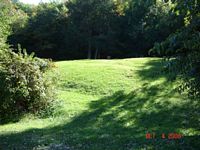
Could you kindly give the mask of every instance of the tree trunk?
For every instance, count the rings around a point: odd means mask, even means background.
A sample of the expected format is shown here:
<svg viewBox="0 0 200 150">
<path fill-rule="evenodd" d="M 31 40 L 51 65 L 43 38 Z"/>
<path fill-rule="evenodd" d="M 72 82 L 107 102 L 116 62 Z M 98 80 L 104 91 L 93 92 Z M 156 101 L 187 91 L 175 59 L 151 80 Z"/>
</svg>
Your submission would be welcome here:
<svg viewBox="0 0 200 150">
<path fill-rule="evenodd" d="M 91 40 L 89 38 L 88 45 L 88 59 L 91 59 Z"/>
<path fill-rule="evenodd" d="M 95 55 L 95 59 L 97 59 L 98 53 L 98 48 L 96 48 Z"/>
</svg>

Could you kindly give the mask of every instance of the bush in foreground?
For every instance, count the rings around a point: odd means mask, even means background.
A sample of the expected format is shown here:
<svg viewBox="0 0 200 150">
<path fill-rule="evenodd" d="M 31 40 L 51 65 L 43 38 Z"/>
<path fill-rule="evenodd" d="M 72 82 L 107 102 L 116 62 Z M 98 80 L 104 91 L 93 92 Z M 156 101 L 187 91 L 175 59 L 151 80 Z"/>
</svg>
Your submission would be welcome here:
<svg viewBox="0 0 200 150">
<path fill-rule="evenodd" d="M 53 65 L 49 60 L 45 60 L 37 58 L 32 55 L 28 55 L 25 51 L 17 54 L 12 52 L 7 51 L 6 58 L 0 58 L 0 116 L 0 120 L 7 119 L 14 116 L 19 116 L 24 113 L 28 113 L 41 114 L 41 112 L 50 112 L 52 107 L 53 101 L 55 96 L 53 84 L 54 80 L 50 75 L 50 71 Z"/>
</svg>

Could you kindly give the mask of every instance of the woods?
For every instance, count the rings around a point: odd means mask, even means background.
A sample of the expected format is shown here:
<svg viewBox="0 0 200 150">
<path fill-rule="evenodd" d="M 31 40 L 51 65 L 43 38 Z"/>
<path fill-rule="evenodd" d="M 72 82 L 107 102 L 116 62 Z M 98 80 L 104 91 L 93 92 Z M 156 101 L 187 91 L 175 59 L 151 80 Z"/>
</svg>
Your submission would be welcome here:
<svg viewBox="0 0 200 150">
<path fill-rule="evenodd" d="M 58 60 L 63 59 L 105 58 L 110 55 L 112 58 L 138 57 L 147 56 L 149 49 L 152 48 L 155 42 L 160 42 L 164 40 L 172 33 L 182 26 L 184 26 L 184 16 L 180 15 L 172 11 L 175 4 L 170 1 L 146 1 L 140 0 L 132 1 L 128 0 L 120 1 L 106 0 L 108 1 L 100 0 L 88 0 L 84 1 L 78 0 L 74 0 L 59 4 L 55 3 L 41 4 L 37 6 L 25 5 L 21 3 L 15 4 L 18 10 L 23 11 L 24 15 L 28 16 L 28 20 L 25 16 L 24 24 L 22 28 L 14 29 L 13 34 L 8 39 L 9 43 L 15 47 L 19 43 L 30 52 L 34 51 L 38 57 L 51 58 Z"/>
</svg>

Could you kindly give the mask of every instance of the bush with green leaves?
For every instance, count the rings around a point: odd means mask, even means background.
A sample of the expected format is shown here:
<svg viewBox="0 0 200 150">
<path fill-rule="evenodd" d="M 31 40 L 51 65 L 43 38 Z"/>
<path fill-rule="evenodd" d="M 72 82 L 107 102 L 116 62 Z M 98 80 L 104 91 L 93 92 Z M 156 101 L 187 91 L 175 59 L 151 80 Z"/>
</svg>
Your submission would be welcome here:
<svg viewBox="0 0 200 150">
<path fill-rule="evenodd" d="M 25 113 L 30 113 L 39 114 L 44 111 L 46 112 L 50 112 L 53 105 L 53 101 L 55 97 L 53 82 L 56 81 L 52 77 L 50 71 L 52 67 L 52 61 L 40 59 L 32 55 L 28 55 L 25 50 L 22 54 L 21 50 L 18 54 L 7 50 L 7 59 L 0 59 L 0 115 L 1 120 L 6 119 L 15 116 L 19 116 Z"/>
<path fill-rule="evenodd" d="M 171 73 L 175 73 L 177 78 L 180 82 L 179 87 L 178 86 L 179 91 L 184 92 L 188 94 L 193 97 L 200 97 L 200 18 L 199 5 L 195 5 L 194 10 L 186 10 L 191 13 L 185 13 L 187 14 L 184 19 L 186 20 L 186 23 L 184 27 L 180 29 L 175 33 L 171 34 L 166 40 L 161 43 L 156 43 L 153 49 L 150 50 L 150 53 L 153 53 L 158 55 L 167 57 L 168 62 L 168 66 L 167 67 Z M 185 9 L 184 6 L 183 9 Z M 180 4 L 179 7 L 181 6 Z"/>
<path fill-rule="evenodd" d="M 14 116 L 19 116 L 25 113 L 44 114 L 44 112 L 51 112 L 52 107 L 55 94 L 54 95 L 53 79 L 50 74 L 52 66 L 52 62 L 48 60 L 39 59 L 33 55 L 28 55 L 25 51 L 21 52 L 21 48 L 19 48 L 19 53 L 14 53 L 6 42 L 8 37 L 12 32 L 12 26 L 20 28 L 26 21 L 27 16 L 22 11 L 18 10 L 14 4 L 9 0 L 1 0 L 0 3 L 0 65 L 0 122 L 6 119 L 12 118 Z"/>
</svg>

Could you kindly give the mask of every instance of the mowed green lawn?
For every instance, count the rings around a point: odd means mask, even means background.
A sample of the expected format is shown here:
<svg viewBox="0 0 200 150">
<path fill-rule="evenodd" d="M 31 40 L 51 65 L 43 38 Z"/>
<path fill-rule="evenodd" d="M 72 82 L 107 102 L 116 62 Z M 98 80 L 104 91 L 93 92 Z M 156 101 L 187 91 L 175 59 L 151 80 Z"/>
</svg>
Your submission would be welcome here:
<svg viewBox="0 0 200 150">
<path fill-rule="evenodd" d="M 170 75 L 165 72 L 163 68 L 164 63 L 161 59 L 153 58 L 139 58 L 135 59 L 111 60 L 91 60 L 69 61 L 64 61 L 56 63 L 59 82 L 57 103 L 59 106 L 51 117 L 40 119 L 34 117 L 30 115 L 23 117 L 19 122 L 0 125 L 0 149 L 6 150 L 14 149 L 21 150 L 38 149 L 43 150 L 47 149 L 80 150 L 126 150 L 149 149 L 196 149 L 200 148 L 200 108 L 198 100 L 190 100 L 187 96 L 181 95 L 176 92 L 176 83 L 170 80 Z M 177 133 L 183 136 L 181 139 L 168 139 L 168 133 Z M 156 134 L 154 139 L 146 139 L 146 133 Z M 162 134 L 165 134 L 166 138 L 162 139 Z"/>
</svg>

